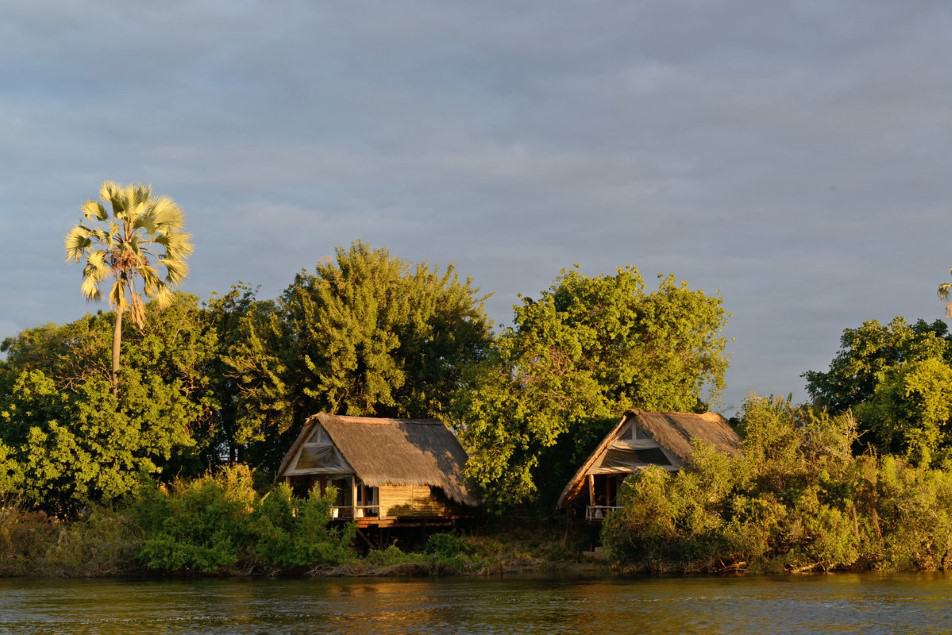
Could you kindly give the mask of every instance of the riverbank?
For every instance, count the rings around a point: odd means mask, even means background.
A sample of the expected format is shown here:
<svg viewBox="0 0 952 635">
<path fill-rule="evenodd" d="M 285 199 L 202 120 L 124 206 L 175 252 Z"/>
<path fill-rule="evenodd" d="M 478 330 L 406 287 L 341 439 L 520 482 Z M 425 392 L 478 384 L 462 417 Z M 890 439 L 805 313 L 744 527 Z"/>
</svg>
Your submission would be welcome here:
<svg viewBox="0 0 952 635">
<path fill-rule="evenodd" d="M 349 577 L 488 577 L 532 575 L 603 577 L 612 576 L 612 567 L 604 560 L 584 556 L 561 537 L 543 532 L 517 532 L 487 535 L 436 533 L 415 548 L 404 550 L 394 545 L 360 554 L 353 550 L 312 566 L 304 565 L 281 566 L 269 561 L 242 559 L 210 571 L 190 570 L 183 567 L 175 570 L 159 569 L 143 556 L 145 539 L 121 514 L 100 512 L 90 521 L 59 523 L 40 514 L 20 513 L 20 523 L 11 527 L 9 521 L 0 533 L 0 578 L 103 578 L 132 577 L 141 579 L 177 577 L 237 578 L 312 577 L 340 578 Z"/>
</svg>

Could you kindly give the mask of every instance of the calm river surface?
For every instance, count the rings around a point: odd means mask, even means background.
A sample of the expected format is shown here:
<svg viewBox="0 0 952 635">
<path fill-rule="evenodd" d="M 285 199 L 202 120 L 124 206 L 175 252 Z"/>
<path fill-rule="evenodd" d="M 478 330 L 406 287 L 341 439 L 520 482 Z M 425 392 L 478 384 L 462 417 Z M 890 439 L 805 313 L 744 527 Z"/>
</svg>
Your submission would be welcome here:
<svg viewBox="0 0 952 635">
<path fill-rule="evenodd" d="M 843 575 L 793 578 L 653 579 L 598 581 L 519 579 L 376 580 L 372 579 L 157 581 L 86 581 L 0 580 L 0 632 L 33 633 L 404 633 L 815 633 L 952 633 L 952 577 Z"/>
</svg>

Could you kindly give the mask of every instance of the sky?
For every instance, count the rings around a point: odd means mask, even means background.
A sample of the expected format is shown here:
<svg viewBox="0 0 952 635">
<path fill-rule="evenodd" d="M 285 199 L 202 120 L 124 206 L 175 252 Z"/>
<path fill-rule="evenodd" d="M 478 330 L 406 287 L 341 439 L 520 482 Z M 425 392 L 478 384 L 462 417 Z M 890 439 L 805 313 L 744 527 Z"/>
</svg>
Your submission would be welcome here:
<svg viewBox="0 0 952 635">
<path fill-rule="evenodd" d="M 952 3 L 909 0 L 696 1 L 477 2 L 421 1 L 168 0 L 156 3 L 15 0 L 4 3 L 0 32 L 0 338 L 44 322 L 72 320 L 93 309 L 79 294 L 80 266 L 64 262 L 62 239 L 103 180 L 146 183 L 181 204 L 196 246 L 185 289 L 204 297 L 241 279 L 273 298 L 303 269 L 359 238 L 408 260 L 452 264 L 492 296 L 487 306 L 495 323 L 509 324 L 517 294 L 537 295 L 568 265 L 594 275 L 633 263 L 648 279 L 669 272 L 708 292 L 720 294 L 728 311 L 731 367 L 718 409 L 731 414 L 750 392 L 805 397 L 801 372 L 828 366 L 844 329 L 897 315 L 932 320 L 945 316 L 935 288 L 948 279 L 952 158 Z"/>
</svg>

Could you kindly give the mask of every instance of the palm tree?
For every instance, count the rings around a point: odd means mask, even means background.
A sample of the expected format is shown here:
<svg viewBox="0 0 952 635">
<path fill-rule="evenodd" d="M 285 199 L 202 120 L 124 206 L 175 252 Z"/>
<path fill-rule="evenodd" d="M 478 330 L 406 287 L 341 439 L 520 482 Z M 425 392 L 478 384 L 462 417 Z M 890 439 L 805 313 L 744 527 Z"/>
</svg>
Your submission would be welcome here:
<svg viewBox="0 0 952 635">
<path fill-rule="evenodd" d="M 184 215 L 178 205 L 168 197 L 153 198 L 151 187 L 135 184 L 123 187 L 107 180 L 101 185 L 100 198 L 111 207 L 111 215 L 101 201 L 90 200 L 82 205 L 84 221 L 72 228 L 65 238 L 66 260 L 79 262 L 85 259 L 81 291 L 88 301 L 102 299 L 100 286 L 108 277 L 114 280 L 108 295 L 108 302 L 115 312 L 111 378 L 113 390 L 117 392 L 123 315 L 128 310 L 131 321 L 141 329 L 145 319 L 145 300 L 151 300 L 159 309 L 167 306 L 173 298 L 172 289 L 181 283 L 188 273 L 186 259 L 192 252 L 191 236 L 183 230 Z M 165 276 L 161 277 L 157 264 L 165 268 Z"/>
<path fill-rule="evenodd" d="M 948 316 L 952 318 L 952 301 L 952 283 L 947 282 L 939 284 L 938 291 L 939 298 L 947 302 L 946 311 Z M 952 274 L 952 270 L 950 270 L 950 274 Z"/>
</svg>

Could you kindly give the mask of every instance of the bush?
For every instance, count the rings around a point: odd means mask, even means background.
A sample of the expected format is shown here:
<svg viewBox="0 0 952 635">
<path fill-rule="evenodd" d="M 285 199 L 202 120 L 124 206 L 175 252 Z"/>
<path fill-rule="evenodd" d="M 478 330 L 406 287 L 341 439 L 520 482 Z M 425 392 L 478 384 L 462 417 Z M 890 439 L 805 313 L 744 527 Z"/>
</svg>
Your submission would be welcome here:
<svg viewBox="0 0 952 635">
<path fill-rule="evenodd" d="M 246 550 L 251 540 L 249 523 L 256 496 L 251 484 L 251 474 L 246 466 L 224 469 L 217 476 L 207 475 L 188 482 L 178 481 L 172 485 L 170 494 L 144 497 L 139 504 L 146 538 L 138 556 L 147 568 L 170 573 L 219 573 L 238 564 L 241 553 Z"/>
<path fill-rule="evenodd" d="M 56 520 L 41 512 L 24 511 L 13 507 L 0 507 L 0 576 L 37 574 L 45 569 L 47 552 L 55 540 L 59 526 Z"/>
<path fill-rule="evenodd" d="M 45 573 L 75 577 L 99 577 L 132 573 L 135 569 L 135 558 L 142 545 L 142 531 L 127 510 L 116 510 L 104 507 L 95 507 L 81 518 L 60 528 L 56 541 L 46 554 L 47 566 Z"/>
<path fill-rule="evenodd" d="M 138 520 L 145 532 L 145 538 L 138 557 L 148 569 L 169 573 L 188 574 L 192 573 L 213 574 L 232 572 L 251 572 L 260 567 L 270 570 L 291 569 L 344 562 L 354 557 L 351 548 L 355 530 L 352 525 L 338 531 L 331 528 L 329 510 L 334 492 L 322 497 L 314 490 L 306 500 L 295 498 L 287 485 L 281 484 L 261 498 L 253 489 L 253 477 L 247 466 L 237 466 L 187 482 L 177 482 L 168 490 L 154 489 L 143 492 L 135 507 Z"/>
<path fill-rule="evenodd" d="M 635 569 L 695 571 L 742 570 L 777 571 L 824 571 L 856 568 L 946 570 L 952 568 L 952 472 L 909 463 L 897 457 L 853 456 L 851 450 L 856 440 L 856 426 L 850 414 L 835 417 L 781 401 L 753 398 L 746 404 L 741 426 L 745 436 L 741 453 L 733 457 L 707 447 L 697 445 L 690 465 L 673 476 L 658 468 L 648 468 L 626 480 L 621 491 L 622 510 L 610 516 L 603 524 L 602 537 L 616 563 Z"/>
<path fill-rule="evenodd" d="M 250 528 L 254 538 L 253 550 L 256 557 L 262 564 L 282 568 L 295 568 L 337 564 L 348 561 L 355 556 L 351 548 L 356 529 L 352 524 L 339 531 L 330 528 L 330 510 L 337 493 L 331 488 L 322 497 L 317 489 L 312 489 L 308 498 L 304 500 L 294 498 L 290 486 L 281 483 L 260 501 L 255 511 Z"/>
</svg>

